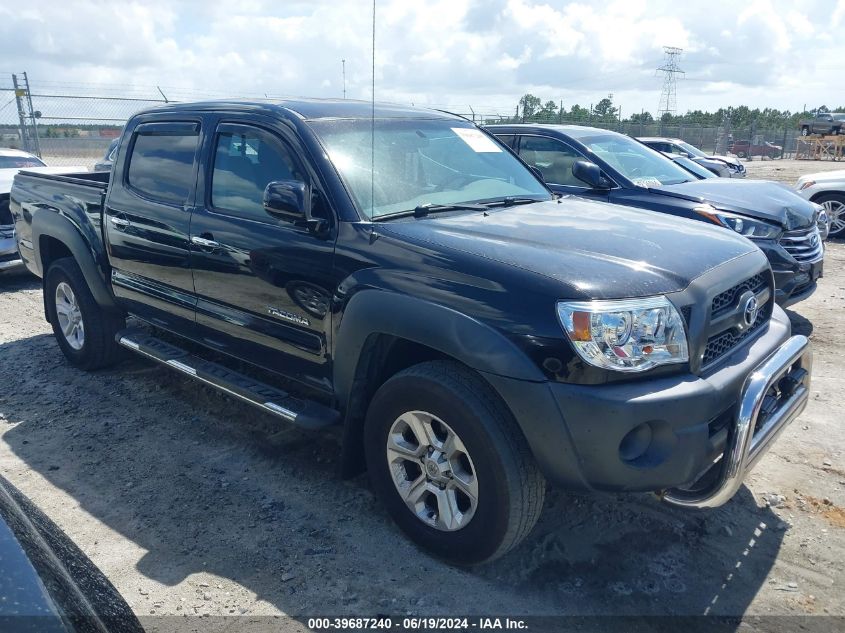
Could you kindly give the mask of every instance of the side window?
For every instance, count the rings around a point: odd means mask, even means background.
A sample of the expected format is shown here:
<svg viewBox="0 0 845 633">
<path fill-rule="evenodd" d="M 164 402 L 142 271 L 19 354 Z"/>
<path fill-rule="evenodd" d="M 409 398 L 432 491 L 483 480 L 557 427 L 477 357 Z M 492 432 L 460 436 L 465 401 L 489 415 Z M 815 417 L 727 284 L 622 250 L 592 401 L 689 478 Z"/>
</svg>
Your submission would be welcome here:
<svg viewBox="0 0 845 633">
<path fill-rule="evenodd" d="M 586 185 L 572 175 L 572 165 L 579 160 L 587 160 L 582 156 L 561 142 L 555 139 L 539 137 L 523 136 L 520 141 L 519 155 L 526 163 L 539 169 L 547 183 L 569 186 L 583 187 Z"/>
<path fill-rule="evenodd" d="M 246 218 L 267 220 L 263 207 L 263 193 L 268 183 L 281 180 L 305 180 L 301 171 L 297 166 L 292 153 L 282 141 L 269 133 L 259 129 L 246 126 L 225 125 L 218 134 L 211 185 L 211 206 L 216 209 L 224 210 Z"/>
<path fill-rule="evenodd" d="M 127 175 L 127 181 L 130 187 L 147 197 L 164 202 L 181 205 L 186 202 L 192 188 L 193 176 L 193 165 L 199 138 L 197 125 L 189 124 L 173 124 L 172 129 L 165 124 L 160 125 L 152 124 L 148 127 L 140 125 L 134 139 Z"/>
<path fill-rule="evenodd" d="M 515 135 L 495 134 L 496 138 L 505 145 L 512 149 L 515 147 L 514 143 L 515 139 Z"/>
</svg>

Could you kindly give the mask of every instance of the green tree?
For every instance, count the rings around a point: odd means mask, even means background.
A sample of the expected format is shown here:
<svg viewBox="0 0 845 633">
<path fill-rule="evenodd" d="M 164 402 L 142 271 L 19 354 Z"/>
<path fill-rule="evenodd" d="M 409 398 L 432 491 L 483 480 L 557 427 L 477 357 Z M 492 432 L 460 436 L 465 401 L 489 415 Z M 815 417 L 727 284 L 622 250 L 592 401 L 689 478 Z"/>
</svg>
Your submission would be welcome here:
<svg viewBox="0 0 845 633">
<path fill-rule="evenodd" d="M 541 107 L 542 103 L 541 99 L 529 93 L 524 95 L 519 102 L 519 106 L 521 110 L 523 118 L 527 119 L 535 115 Z"/>
</svg>

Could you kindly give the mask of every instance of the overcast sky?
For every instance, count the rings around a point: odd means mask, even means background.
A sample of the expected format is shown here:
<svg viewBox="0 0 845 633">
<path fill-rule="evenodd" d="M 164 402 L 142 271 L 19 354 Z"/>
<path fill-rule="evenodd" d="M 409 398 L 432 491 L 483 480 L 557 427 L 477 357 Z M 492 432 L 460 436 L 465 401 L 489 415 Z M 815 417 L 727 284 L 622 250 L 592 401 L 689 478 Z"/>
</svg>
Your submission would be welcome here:
<svg viewBox="0 0 845 633">
<path fill-rule="evenodd" d="M 667 44 L 685 49 L 679 65 L 687 72 L 678 85 L 678 110 L 710 109 L 737 104 L 795 110 L 825 104 L 831 107 L 845 103 L 845 0 L 644 1 L 586 2 L 515 0 L 376 0 L 376 99 L 490 113 L 511 113 L 520 96 L 529 91 L 545 100 L 588 106 L 611 92 L 625 114 L 657 108 L 662 80 L 654 74 Z M 346 59 L 348 97 L 370 99 L 372 2 L 352 0 L 316 1 L 207 0 L 203 3 L 150 0 L 140 2 L 29 1 L 0 4 L 0 74 L 0 86 L 11 71 L 27 71 L 35 87 L 128 93 L 128 86 L 161 86 L 179 98 L 199 94 L 331 96 L 342 96 L 341 58 Z"/>
</svg>

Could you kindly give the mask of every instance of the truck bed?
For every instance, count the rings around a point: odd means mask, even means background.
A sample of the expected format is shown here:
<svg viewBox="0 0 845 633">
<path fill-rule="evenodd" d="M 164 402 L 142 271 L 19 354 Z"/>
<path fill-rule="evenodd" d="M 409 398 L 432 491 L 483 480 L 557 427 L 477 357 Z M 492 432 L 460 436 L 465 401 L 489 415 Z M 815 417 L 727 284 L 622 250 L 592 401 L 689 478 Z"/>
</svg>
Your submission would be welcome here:
<svg viewBox="0 0 845 633">
<path fill-rule="evenodd" d="M 12 187 L 10 212 L 14 217 L 20 255 L 29 270 L 40 277 L 43 273 L 34 254 L 41 245 L 37 244 L 39 231 L 33 227 L 50 220 L 49 216 L 59 215 L 70 220 L 96 254 L 96 262 L 102 266 L 105 262 L 102 233 L 102 208 L 110 177 L 110 172 L 83 172 L 57 175 L 21 170 L 14 178 Z"/>
</svg>

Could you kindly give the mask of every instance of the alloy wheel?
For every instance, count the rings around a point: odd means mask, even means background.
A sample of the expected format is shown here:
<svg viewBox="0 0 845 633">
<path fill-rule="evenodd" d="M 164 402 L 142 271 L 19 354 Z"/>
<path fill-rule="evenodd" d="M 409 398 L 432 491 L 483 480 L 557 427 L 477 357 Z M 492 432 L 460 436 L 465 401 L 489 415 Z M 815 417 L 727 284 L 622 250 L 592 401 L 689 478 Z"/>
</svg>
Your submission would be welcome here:
<svg viewBox="0 0 845 633">
<path fill-rule="evenodd" d="M 61 282 L 56 286 L 55 297 L 55 307 L 59 326 L 65 339 L 73 350 L 81 350 L 85 344 L 84 324 L 76 296 L 69 284 Z"/>
<path fill-rule="evenodd" d="M 829 234 L 832 236 L 837 235 L 837 236 L 845 230 L 845 203 L 835 200 L 829 200 L 822 203 L 828 215 L 830 229 Z"/>
<path fill-rule="evenodd" d="M 434 415 L 421 411 L 411 411 L 403 414 L 393 422 L 387 439 L 386 454 L 393 481 L 397 491 L 413 514 L 422 522 L 440 531 L 456 531 L 468 525 L 476 510 L 478 502 L 478 483 L 474 464 L 463 442 L 450 426 Z"/>
</svg>

